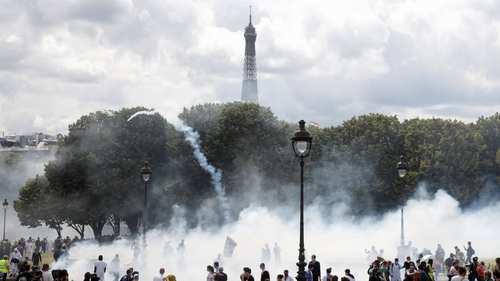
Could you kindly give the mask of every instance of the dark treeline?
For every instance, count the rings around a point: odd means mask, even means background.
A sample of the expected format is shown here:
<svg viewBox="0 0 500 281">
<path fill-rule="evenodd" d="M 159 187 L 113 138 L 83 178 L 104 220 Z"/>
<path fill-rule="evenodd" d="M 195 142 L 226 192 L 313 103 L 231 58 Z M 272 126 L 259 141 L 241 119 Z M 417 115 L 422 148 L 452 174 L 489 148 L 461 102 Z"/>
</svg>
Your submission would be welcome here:
<svg viewBox="0 0 500 281">
<path fill-rule="evenodd" d="M 23 225 L 34 227 L 44 224 L 57 230 L 65 223 L 83 235 L 84 226 L 89 226 L 96 237 L 100 237 L 105 224 L 111 225 L 118 236 L 120 223 L 125 223 L 133 235 L 138 233 L 142 208 L 143 188 L 139 172 L 145 159 L 152 164 L 154 172 L 150 195 L 148 226 L 169 226 L 174 204 L 184 208 L 189 225 L 194 227 L 202 222 L 200 213 L 220 214 L 208 174 L 199 167 L 182 133 L 160 115 L 143 115 L 127 122 L 132 113 L 145 109 L 140 107 L 92 113 L 84 116 L 69 126 L 69 133 L 62 142 L 54 160 L 46 164 L 44 174 L 28 180 L 21 190 L 14 206 Z M 412 119 L 401 122 L 396 116 L 370 114 L 352 118 L 338 126 L 324 128 L 308 127 L 314 138 L 312 154 L 306 165 L 307 204 L 316 203 L 327 210 L 339 203 L 345 204 L 353 215 L 377 214 L 400 206 L 414 194 L 418 183 L 425 182 L 429 191 L 445 190 L 465 206 L 470 206 L 482 200 L 498 198 L 498 188 L 500 156 L 500 114 L 480 118 L 474 123 L 468 124 L 455 120 L 433 119 Z M 223 182 L 235 217 L 243 209 L 256 202 L 264 206 L 294 209 L 298 198 L 298 165 L 291 149 L 290 139 L 298 125 L 278 120 L 270 109 L 247 103 L 197 105 L 183 111 L 179 118 L 200 133 L 203 148 L 210 162 L 223 171 Z M 395 167 L 401 153 L 407 157 L 410 168 L 409 175 L 403 180 L 399 179 Z"/>
</svg>

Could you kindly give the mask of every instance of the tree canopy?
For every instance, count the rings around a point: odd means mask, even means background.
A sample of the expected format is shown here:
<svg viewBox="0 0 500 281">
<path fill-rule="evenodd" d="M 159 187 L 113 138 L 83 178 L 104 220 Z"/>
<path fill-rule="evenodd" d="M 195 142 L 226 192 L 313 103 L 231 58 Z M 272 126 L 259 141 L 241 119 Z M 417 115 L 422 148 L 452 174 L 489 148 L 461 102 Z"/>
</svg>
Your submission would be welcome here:
<svg viewBox="0 0 500 281">
<path fill-rule="evenodd" d="M 200 224 L 200 210 L 217 213 L 217 205 L 209 174 L 200 168 L 181 132 L 159 114 L 139 116 L 127 122 L 132 113 L 146 109 L 139 107 L 91 113 L 80 118 L 69 126 L 69 134 L 60 146 L 55 159 L 46 165 L 44 175 L 28 181 L 20 192 L 15 206 L 22 224 L 34 227 L 43 224 L 55 227 L 66 223 L 78 231 L 84 226 L 90 226 L 96 237 L 100 237 L 104 225 L 109 222 L 118 235 L 120 222 L 125 222 L 133 235 L 137 233 L 141 217 L 143 185 L 138 174 L 144 160 L 149 161 L 153 167 L 153 183 L 149 191 L 152 195 L 147 218 L 150 226 L 169 225 L 174 205 L 186 207 L 189 226 Z M 442 119 L 413 119 L 401 121 L 397 117 L 378 114 L 368 114 L 355 117 L 336 126 L 321 128 L 307 127 L 313 136 L 313 151 L 306 167 L 307 203 L 317 202 L 326 209 L 338 202 L 346 203 L 354 215 L 382 212 L 400 206 L 415 192 L 418 183 L 426 182 L 431 191 L 443 188 L 465 206 L 472 204 L 483 194 L 498 195 L 500 155 L 500 114 L 480 118 L 474 123 Z M 297 200 L 298 166 L 291 149 L 290 138 L 298 125 L 279 120 L 270 109 L 255 104 L 234 102 L 225 104 L 203 104 L 184 109 L 178 118 L 199 132 L 203 150 L 211 163 L 223 172 L 223 181 L 232 211 L 236 214 L 254 201 L 273 208 L 277 204 L 295 206 L 291 200 Z M 411 171 L 405 179 L 399 179 L 395 167 L 400 155 L 406 155 Z"/>
</svg>

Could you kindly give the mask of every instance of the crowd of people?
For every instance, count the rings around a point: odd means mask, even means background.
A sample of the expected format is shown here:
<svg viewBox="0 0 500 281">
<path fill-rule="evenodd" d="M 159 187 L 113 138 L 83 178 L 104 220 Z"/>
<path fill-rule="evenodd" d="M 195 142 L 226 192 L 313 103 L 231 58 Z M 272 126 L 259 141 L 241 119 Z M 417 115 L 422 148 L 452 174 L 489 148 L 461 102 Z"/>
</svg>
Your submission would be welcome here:
<svg viewBox="0 0 500 281">
<path fill-rule="evenodd" d="M 439 243 L 434 255 L 429 250 L 425 250 L 420 253 L 414 262 L 410 256 L 406 257 L 404 263 L 400 264 L 398 257 L 392 261 L 379 257 L 372 262 L 368 270 L 369 281 L 436 281 L 440 280 L 457 281 L 495 281 L 500 281 L 500 258 L 497 258 L 494 266 L 490 266 L 476 256 L 470 240 L 467 247 L 464 247 L 465 253 L 456 245 L 453 251 L 445 260 L 445 251 Z"/>
<path fill-rule="evenodd" d="M 52 242 L 45 238 L 41 239 L 39 236 L 36 240 L 30 237 L 28 239 L 22 238 L 16 241 L 2 240 L 0 243 L 0 280 L 4 280 L 29 281 L 33 280 L 48 281 L 54 281 L 53 273 L 59 280 L 64 276 L 64 272 L 59 270 L 49 272 L 50 268 L 48 263 L 44 263 L 43 256 L 45 254 L 52 253 L 55 261 L 63 257 L 71 245 L 79 240 L 76 238 L 72 239 L 68 237 L 64 239 L 59 237 Z"/>
<path fill-rule="evenodd" d="M 342 276 L 334 275 L 331 267 L 327 268 L 324 276 L 321 276 L 321 263 L 316 259 L 316 255 L 312 255 L 306 269 L 305 275 L 306 281 L 355 281 L 355 278 L 349 269 L 345 269 Z M 212 264 L 207 266 L 207 274 L 206 281 L 228 281 L 228 276 L 223 267 L 217 261 Z M 247 267 L 244 267 L 239 277 L 241 281 L 255 281 L 251 268 Z M 271 276 L 267 268 L 265 263 L 261 263 L 259 267 L 260 271 L 260 281 L 271 281 Z M 277 274 L 276 279 L 278 281 L 292 281 L 297 278 L 291 276 L 288 269 L 284 269 L 283 273 Z"/>
<path fill-rule="evenodd" d="M 446 259 L 443 247 L 439 244 L 434 254 L 427 250 L 422 251 L 415 259 L 408 255 L 401 264 L 399 259 L 387 260 L 380 256 L 371 263 L 367 271 L 369 281 L 500 281 L 500 258 L 496 258 L 494 266 L 478 259 L 470 241 L 463 251 L 456 246 Z M 9 245 L 8 252 L 11 254 L 4 254 L 0 260 L 0 281 L 14 280 L 19 281 L 68 281 L 68 272 L 64 270 L 51 270 L 47 262 L 43 263 L 41 253 L 53 252 L 55 260 L 62 257 L 67 249 L 74 243 L 75 239 L 63 239 L 59 237 L 51 244 L 47 240 L 39 238 L 35 240 L 31 238 L 21 239 Z M 120 258 L 117 253 L 108 265 L 104 260 L 103 256 L 99 255 L 93 266 L 92 270 L 84 274 L 83 281 L 139 281 L 139 272 L 129 267 L 122 277 L 120 270 Z M 353 281 L 357 280 L 349 268 L 336 274 L 331 267 L 327 267 L 322 273 L 321 264 L 313 254 L 306 267 L 305 280 L 310 281 Z M 221 260 L 217 260 L 212 264 L 207 266 L 206 281 L 225 281 L 229 280 L 228 274 L 224 271 Z M 291 276 L 287 268 L 272 278 L 264 261 L 259 267 L 260 281 L 293 281 L 297 278 Z M 152 281 L 176 281 L 176 275 L 167 273 L 165 268 L 160 268 Z M 255 281 L 252 269 L 245 266 L 239 276 L 240 281 Z M 261 258 L 267 262 L 271 259 L 270 248 L 267 244 L 263 249 Z M 275 243 L 274 251 L 275 259 L 280 259 L 281 252 Z M 3 241 L 1 250 L 5 252 L 6 241 Z M 113 280 L 105 280 L 105 274 L 112 279 Z"/>
</svg>

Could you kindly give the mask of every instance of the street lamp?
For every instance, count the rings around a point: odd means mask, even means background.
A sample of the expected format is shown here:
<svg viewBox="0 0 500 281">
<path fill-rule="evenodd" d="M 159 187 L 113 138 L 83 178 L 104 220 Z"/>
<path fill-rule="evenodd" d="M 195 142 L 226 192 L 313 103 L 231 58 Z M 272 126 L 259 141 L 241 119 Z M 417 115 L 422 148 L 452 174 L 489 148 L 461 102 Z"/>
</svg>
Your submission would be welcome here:
<svg viewBox="0 0 500 281">
<path fill-rule="evenodd" d="M 4 209 L 4 213 L 3 230 L 3 240 L 6 240 L 6 214 L 9 203 L 8 203 L 7 199 L 5 199 L 2 205 Z"/>
<path fill-rule="evenodd" d="M 396 170 L 397 168 L 399 178 L 402 179 L 407 175 L 409 168 L 408 164 L 405 159 L 406 158 L 402 155 L 401 154 L 400 159 L 401 160 L 397 163 Z M 401 210 L 401 232 L 400 243 L 402 250 L 405 246 L 404 223 L 404 207 L 402 207 Z"/>
<path fill-rule="evenodd" d="M 305 253 L 304 244 L 304 158 L 308 156 L 310 152 L 312 144 L 312 138 L 309 133 L 305 128 L 305 121 L 300 119 L 299 124 L 299 129 L 294 135 L 292 139 L 292 147 L 294 152 L 296 156 L 300 158 L 300 166 L 301 170 L 300 181 L 300 231 L 299 254 L 297 266 L 298 266 L 297 281 L 306 281 L 305 269 L 306 265 L 304 251 Z"/>
<path fill-rule="evenodd" d="M 150 183 L 152 178 L 152 170 L 150 166 L 149 162 L 145 161 L 144 165 L 141 169 L 140 174 L 141 174 L 141 178 L 144 184 L 144 197 L 143 218 L 143 237 L 144 247 L 146 247 L 146 241 L 147 221 L 147 208 L 148 202 L 147 204 L 148 196 L 148 183 Z"/>
<path fill-rule="evenodd" d="M 397 167 L 398 174 L 400 178 L 404 178 L 406 175 L 408 171 L 408 165 L 406 161 L 404 156 L 402 154 L 400 157 L 400 161 L 398 162 Z"/>
</svg>

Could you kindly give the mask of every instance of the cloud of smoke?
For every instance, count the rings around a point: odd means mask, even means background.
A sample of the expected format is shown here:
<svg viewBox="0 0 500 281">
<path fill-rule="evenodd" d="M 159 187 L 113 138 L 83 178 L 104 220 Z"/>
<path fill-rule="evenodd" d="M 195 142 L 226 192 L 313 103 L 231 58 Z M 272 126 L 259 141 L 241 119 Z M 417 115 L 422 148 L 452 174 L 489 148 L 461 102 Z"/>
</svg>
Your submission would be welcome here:
<svg viewBox="0 0 500 281">
<path fill-rule="evenodd" d="M 142 280 L 150 280 L 160 267 L 164 266 L 180 280 L 200 280 L 206 276 L 206 265 L 211 264 L 222 251 L 226 236 L 232 237 L 238 244 L 233 257 L 224 259 L 222 263 L 231 280 L 237 278 L 245 265 L 254 269 L 254 276 L 259 274 L 258 265 L 262 260 L 262 249 L 267 242 L 271 249 L 276 241 L 281 249 L 281 264 L 272 259 L 267 263 L 273 277 L 287 268 L 293 274 L 296 270 L 298 239 L 298 215 L 293 211 L 283 214 L 278 206 L 276 210 L 257 205 L 253 205 L 241 212 L 237 221 L 226 224 L 215 230 L 193 229 L 187 232 L 183 230 L 183 213 L 181 207 L 177 207 L 176 215 L 170 228 L 165 230 L 158 229 L 148 232 L 148 243 L 147 259 L 139 269 L 142 273 Z M 356 219 L 344 215 L 345 208 L 332 207 L 329 221 L 322 219 L 324 208 L 314 203 L 306 207 L 305 222 L 305 241 L 307 257 L 315 253 L 323 266 L 323 271 L 328 266 L 333 267 L 334 274 L 341 275 L 345 268 L 350 268 L 359 280 L 367 280 L 366 269 L 369 262 L 364 251 L 373 245 L 384 250 L 386 258 L 391 259 L 396 256 L 396 248 L 399 243 L 400 211 L 396 210 L 386 213 L 381 216 Z M 440 242 L 448 253 L 456 244 L 460 247 L 470 240 L 481 259 L 494 258 L 500 251 L 500 246 L 497 242 L 497 237 L 500 227 L 497 223 L 497 215 L 500 211 L 500 203 L 466 211 L 460 209 L 458 202 L 445 192 L 439 191 L 433 195 L 421 193 L 406 203 L 405 207 L 407 239 L 420 249 L 428 248 L 433 251 Z M 133 241 L 121 240 L 108 245 L 100 246 L 92 242 L 85 242 L 72 248 L 67 259 L 55 266 L 68 267 L 72 279 L 81 278 L 85 272 L 92 270 L 92 261 L 100 254 L 104 254 L 108 263 L 117 252 L 122 257 L 122 272 L 126 267 L 141 264 L 138 260 L 134 261 Z M 180 240 L 185 240 L 186 250 L 181 252 L 175 248 Z"/>
<path fill-rule="evenodd" d="M 53 235 L 55 232 L 45 227 L 36 228 L 36 229 L 21 226 L 13 207 L 13 201 L 17 199 L 19 190 L 29 178 L 33 178 L 38 174 L 43 175 L 44 165 L 55 156 L 51 153 L 26 152 L 22 153 L 0 152 L 0 200 L 8 199 L 9 205 L 7 210 L 6 239 L 18 238 L 22 236 L 44 237 Z M 3 218 L 3 209 L 2 211 L 2 220 Z"/>
<path fill-rule="evenodd" d="M 186 141 L 188 142 L 193 149 L 193 154 L 195 158 L 198 162 L 201 168 L 210 174 L 212 184 L 216 193 L 217 199 L 221 206 L 224 218 L 224 222 L 230 221 L 231 217 L 227 200 L 225 193 L 224 187 L 222 183 L 222 172 L 218 169 L 209 163 L 206 157 L 201 148 L 200 137 L 198 133 L 195 130 L 188 126 L 183 124 L 180 129 L 184 132 Z"/>
</svg>

